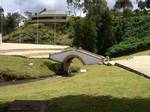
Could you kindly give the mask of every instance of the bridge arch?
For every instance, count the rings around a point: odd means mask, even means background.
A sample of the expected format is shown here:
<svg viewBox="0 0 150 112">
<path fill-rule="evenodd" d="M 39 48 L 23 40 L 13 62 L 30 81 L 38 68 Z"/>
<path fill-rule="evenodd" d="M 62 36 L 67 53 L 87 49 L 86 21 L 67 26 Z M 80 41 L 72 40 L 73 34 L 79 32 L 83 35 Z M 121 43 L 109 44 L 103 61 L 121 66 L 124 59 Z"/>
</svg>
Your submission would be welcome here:
<svg viewBox="0 0 150 112">
<path fill-rule="evenodd" d="M 67 74 L 68 73 L 70 72 L 68 71 L 73 59 L 77 58 L 77 59 L 81 61 L 83 65 L 87 65 L 86 64 L 83 59 L 79 56 L 77 55 L 72 55 L 74 54 L 70 55 L 69 55 L 64 59 L 63 64 L 63 68 Z"/>
<path fill-rule="evenodd" d="M 82 50 L 69 50 L 71 51 L 66 51 L 50 55 L 50 59 L 55 60 L 55 61 L 63 63 L 63 68 L 66 73 L 68 72 L 68 69 L 73 59 L 76 58 L 80 60 L 83 64 L 83 65 L 98 64 L 102 64 L 104 59 L 105 59 L 105 57 L 92 53 L 88 51 Z"/>
</svg>

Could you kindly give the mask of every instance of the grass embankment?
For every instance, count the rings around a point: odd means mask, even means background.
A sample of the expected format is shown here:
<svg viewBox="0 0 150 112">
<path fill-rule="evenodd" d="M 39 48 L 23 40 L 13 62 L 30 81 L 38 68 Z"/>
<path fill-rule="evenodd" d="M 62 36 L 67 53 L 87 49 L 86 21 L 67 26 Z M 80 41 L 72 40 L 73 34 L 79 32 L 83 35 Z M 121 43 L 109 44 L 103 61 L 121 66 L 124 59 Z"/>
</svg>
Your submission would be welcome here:
<svg viewBox="0 0 150 112">
<path fill-rule="evenodd" d="M 71 35 L 69 31 L 66 31 L 67 29 L 63 31 L 61 30 L 57 30 L 56 36 L 57 38 L 54 37 L 54 34 L 55 32 L 53 28 L 48 27 L 43 24 L 28 24 L 24 26 L 5 36 L 4 39 L 5 42 L 17 43 L 21 40 L 22 43 L 35 43 L 36 45 L 36 40 L 35 36 L 37 33 L 37 29 L 38 31 L 38 39 L 40 44 L 54 44 L 54 40 L 55 40 L 55 44 L 60 45 L 69 45 L 71 46 L 73 42 L 73 38 L 72 33 Z"/>
<path fill-rule="evenodd" d="M 48 79 L 20 84 L 13 84 L 4 86 L 0 86 L 0 99 L 1 105 L 8 102 L 12 102 L 14 100 L 44 100 L 49 101 L 51 112 L 150 112 L 150 107 L 149 109 L 150 101 L 150 80 L 143 77 L 127 71 L 123 69 L 116 67 L 111 67 L 100 65 L 93 65 L 91 66 L 87 66 L 88 72 L 83 74 L 79 73 L 76 76 L 68 78 L 69 77 L 57 78 L 50 78 Z"/>
<path fill-rule="evenodd" d="M 114 60 L 125 59 L 130 58 L 136 56 L 137 56 L 150 55 L 150 50 L 145 50 L 147 51 L 143 51 L 139 52 L 129 55 L 119 57 L 115 58 L 112 59 Z"/>
<path fill-rule="evenodd" d="M 17 79 L 21 79 L 36 78 L 46 76 L 53 75 L 54 73 L 53 71 L 49 69 L 48 64 L 54 63 L 53 62 L 45 59 L 29 59 L 20 57 L 8 56 L 0 56 L 0 80 L 8 80 Z M 33 67 L 29 67 L 30 62 L 31 63 L 33 63 Z"/>
<path fill-rule="evenodd" d="M 25 82 L 20 84 L 13 82 L 9 84 L 5 85 L 1 84 L 0 87 L 0 108 L 3 112 L 7 111 L 2 107 L 8 106 L 9 102 L 16 100 L 45 100 L 49 102 L 51 112 L 108 112 L 150 112 L 150 107 L 149 109 L 150 101 L 150 80 L 131 72 L 125 70 L 118 67 L 112 67 L 101 65 L 93 65 L 91 66 L 85 66 L 88 70 L 88 72 L 83 74 L 79 73 L 76 76 L 68 78 L 69 77 L 55 78 L 50 78 L 43 80 L 38 80 L 31 82 Z M 149 54 L 149 50 L 144 52 L 140 52 L 129 56 L 145 55 Z M 126 57 L 120 57 L 123 58 L 128 58 Z"/>
</svg>

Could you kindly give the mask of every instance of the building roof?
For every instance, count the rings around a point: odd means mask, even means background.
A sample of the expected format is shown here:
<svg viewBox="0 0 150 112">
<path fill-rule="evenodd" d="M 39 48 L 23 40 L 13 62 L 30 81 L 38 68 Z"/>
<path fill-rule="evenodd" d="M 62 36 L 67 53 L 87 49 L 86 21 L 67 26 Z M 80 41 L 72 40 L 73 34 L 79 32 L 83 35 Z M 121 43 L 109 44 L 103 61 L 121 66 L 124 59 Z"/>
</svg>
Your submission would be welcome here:
<svg viewBox="0 0 150 112">
<path fill-rule="evenodd" d="M 57 17 L 62 16 L 67 16 L 67 12 L 65 11 L 63 11 L 59 10 L 61 11 L 56 10 L 53 10 L 49 11 L 45 11 L 39 14 L 39 17 L 43 17 L 52 16 L 59 16 Z"/>
<path fill-rule="evenodd" d="M 59 15 L 60 14 L 67 15 L 67 13 L 68 12 L 64 11 L 59 10 L 61 11 L 56 10 L 52 10 L 50 11 L 46 11 L 41 13 L 40 15 L 45 15 L 54 14 L 58 14 Z"/>
</svg>

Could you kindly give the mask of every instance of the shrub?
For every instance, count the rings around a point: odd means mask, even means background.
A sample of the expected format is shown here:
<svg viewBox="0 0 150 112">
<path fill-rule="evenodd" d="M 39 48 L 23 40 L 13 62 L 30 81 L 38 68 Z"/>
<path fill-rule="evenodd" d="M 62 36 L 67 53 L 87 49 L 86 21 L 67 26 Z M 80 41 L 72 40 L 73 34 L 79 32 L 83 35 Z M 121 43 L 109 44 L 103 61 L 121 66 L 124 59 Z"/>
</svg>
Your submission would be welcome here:
<svg viewBox="0 0 150 112">
<path fill-rule="evenodd" d="M 142 38 L 150 35 L 150 16 L 148 15 L 144 16 L 138 16 L 126 18 L 121 18 L 113 20 L 113 26 L 114 38 L 115 36 L 114 41 L 115 43 L 119 43 L 127 38 L 135 37 L 140 38 Z"/>
<path fill-rule="evenodd" d="M 115 57 L 129 54 L 139 51 L 145 50 L 150 48 L 150 36 L 142 38 L 134 38 L 136 37 L 129 38 L 123 41 L 118 44 L 117 44 L 110 48 L 106 51 L 106 55 L 113 57 Z"/>
<path fill-rule="evenodd" d="M 111 56 L 111 57 L 115 57 L 129 54 L 143 50 L 149 49 L 150 47 L 150 16 L 148 15 L 144 15 L 146 16 L 138 16 L 126 18 L 117 19 L 113 20 L 113 25 L 114 37 L 114 44 L 111 48 L 107 49 L 106 53 L 104 54 Z"/>
</svg>

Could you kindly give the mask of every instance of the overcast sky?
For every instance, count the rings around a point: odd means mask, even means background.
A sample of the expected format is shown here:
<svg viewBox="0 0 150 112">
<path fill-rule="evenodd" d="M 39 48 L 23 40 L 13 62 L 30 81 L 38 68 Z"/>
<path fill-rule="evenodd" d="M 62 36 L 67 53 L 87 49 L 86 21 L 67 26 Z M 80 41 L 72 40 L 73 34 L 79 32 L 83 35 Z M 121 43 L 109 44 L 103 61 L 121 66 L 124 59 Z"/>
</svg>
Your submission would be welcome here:
<svg viewBox="0 0 150 112">
<path fill-rule="evenodd" d="M 6 12 L 13 12 L 17 11 L 23 13 L 26 11 L 39 11 L 43 9 L 43 8 L 47 8 L 49 10 L 67 10 L 66 5 L 67 7 L 66 0 L 0 0 L 1 2 L 0 4 L 2 4 L 2 6 Z M 116 0 L 108 0 L 108 5 L 109 7 L 113 7 L 114 4 Z M 132 4 L 135 4 L 135 0 L 130 0 L 134 3 Z M 135 7 L 137 6 L 135 5 L 134 5 Z"/>
</svg>

